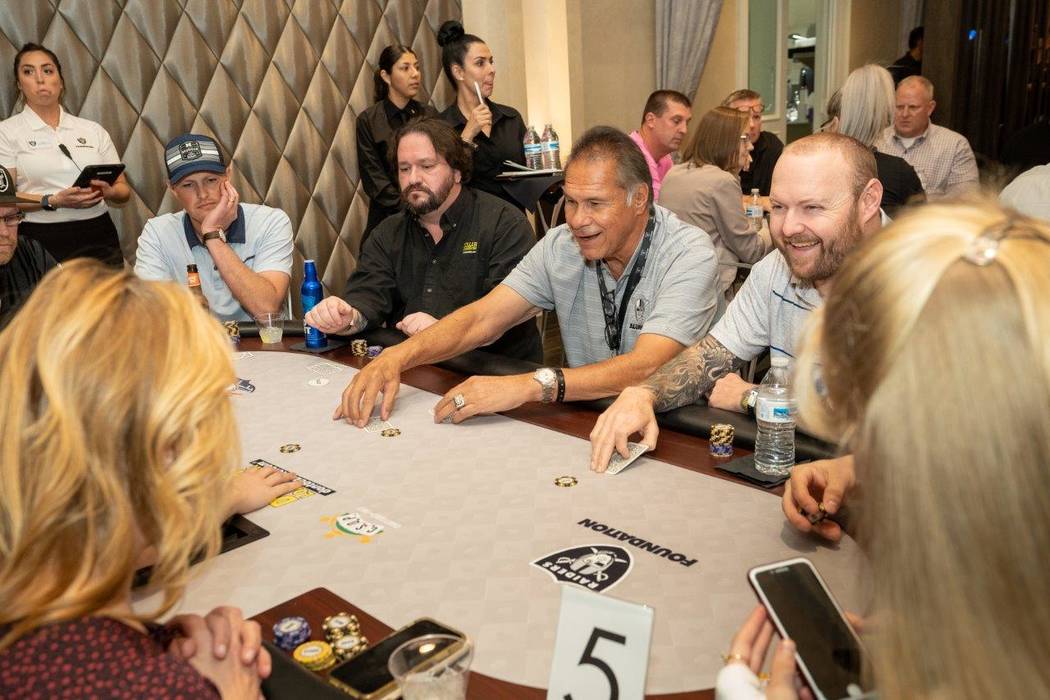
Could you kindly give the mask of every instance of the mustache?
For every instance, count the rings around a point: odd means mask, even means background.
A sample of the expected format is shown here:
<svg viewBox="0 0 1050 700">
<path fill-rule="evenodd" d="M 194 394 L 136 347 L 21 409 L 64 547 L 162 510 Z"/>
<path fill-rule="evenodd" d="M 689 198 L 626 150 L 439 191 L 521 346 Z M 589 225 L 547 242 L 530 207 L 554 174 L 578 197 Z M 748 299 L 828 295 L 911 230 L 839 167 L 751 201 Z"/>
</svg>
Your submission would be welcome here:
<svg viewBox="0 0 1050 700">
<path fill-rule="evenodd" d="M 435 193 L 428 187 L 422 183 L 415 183 L 417 184 L 410 185 L 401 192 L 405 197 L 413 192 L 418 191 L 425 193 L 429 195 L 433 195 Z"/>
</svg>

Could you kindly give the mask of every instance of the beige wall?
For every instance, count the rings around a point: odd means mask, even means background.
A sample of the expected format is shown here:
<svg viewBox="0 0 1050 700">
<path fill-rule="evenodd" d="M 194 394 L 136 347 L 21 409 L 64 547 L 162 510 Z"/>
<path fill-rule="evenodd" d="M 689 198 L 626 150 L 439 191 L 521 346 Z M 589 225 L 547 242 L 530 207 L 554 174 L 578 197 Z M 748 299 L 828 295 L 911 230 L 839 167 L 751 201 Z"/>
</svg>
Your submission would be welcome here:
<svg viewBox="0 0 1050 700">
<path fill-rule="evenodd" d="M 903 53 L 896 30 L 900 22 L 900 0 L 854 0 L 851 4 L 849 57 L 849 71 L 868 63 L 875 63 L 885 66 L 889 65 Z"/>
<path fill-rule="evenodd" d="M 568 0 L 568 12 L 570 44 L 575 40 L 575 52 L 570 46 L 570 68 L 580 73 L 577 88 L 581 100 L 574 99 L 573 132 L 575 137 L 588 127 L 600 124 L 611 125 L 627 131 L 637 128 L 646 98 L 655 88 L 655 11 L 653 3 L 634 0 Z"/>
<path fill-rule="evenodd" d="M 484 40 L 492 50 L 497 71 L 493 100 L 514 107 L 524 114 L 526 105 L 526 80 L 522 0 L 463 0 L 463 23 L 466 32 L 477 36 Z"/>
</svg>

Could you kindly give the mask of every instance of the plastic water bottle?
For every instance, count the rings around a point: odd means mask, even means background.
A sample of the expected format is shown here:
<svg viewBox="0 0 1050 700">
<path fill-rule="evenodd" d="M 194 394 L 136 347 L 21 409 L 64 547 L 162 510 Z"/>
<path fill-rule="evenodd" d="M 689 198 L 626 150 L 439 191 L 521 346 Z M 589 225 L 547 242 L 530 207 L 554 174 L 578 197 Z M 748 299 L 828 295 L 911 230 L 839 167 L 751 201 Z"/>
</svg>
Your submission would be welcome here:
<svg viewBox="0 0 1050 700">
<path fill-rule="evenodd" d="M 524 138 L 523 143 L 526 165 L 529 169 L 543 169 L 543 145 L 541 140 L 534 127 L 530 125 Z"/>
<path fill-rule="evenodd" d="M 549 122 L 545 127 L 542 137 L 542 144 L 543 168 L 561 170 L 559 137 Z"/>
<path fill-rule="evenodd" d="M 304 280 L 301 287 L 301 300 L 304 316 L 323 298 L 322 286 L 317 276 L 315 260 L 305 260 Z M 322 348 L 327 346 L 327 338 L 325 334 L 308 324 L 304 321 L 305 346 L 309 348 Z"/>
<path fill-rule="evenodd" d="M 764 211 L 762 207 L 758 188 L 751 189 L 751 200 L 746 209 L 746 214 L 749 220 L 752 231 L 759 232 L 762 228 L 764 216 Z"/>
<path fill-rule="evenodd" d="M 755 467 L 759 472 L 770 475 L 783 476 L 788 474 L 795 461 L 795 428 L 796 406 L 790 387 L 788 368 L 789 358 L 775 355 L 771 360 L 772 366 L 759 387 L 756 406 L 758 429 L 755 447 Z"/>
</svg>

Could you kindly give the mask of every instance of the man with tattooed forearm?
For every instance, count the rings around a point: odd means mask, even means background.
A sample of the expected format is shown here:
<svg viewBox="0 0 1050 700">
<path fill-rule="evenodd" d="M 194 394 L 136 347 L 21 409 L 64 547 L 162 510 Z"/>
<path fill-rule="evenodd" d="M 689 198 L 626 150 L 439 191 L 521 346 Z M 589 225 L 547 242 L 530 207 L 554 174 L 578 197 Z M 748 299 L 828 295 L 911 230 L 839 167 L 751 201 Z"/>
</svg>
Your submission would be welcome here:
<svg viewBox="0 0 1050 700">
<path fill-rule="evenodd" d="M 655 448 L 659 432 L 655 414 L 707 398 L 711 407 L 745 412 L 755 386 L 743 380 L 737 372 L 748 361 L 766 351 L 793 357 L 798 338 L 811 311 L 819 306 L 832 279 L 848 253 L 866 237 L 878 231 L 884 221 L 880 208 L 882 189 L 871 152 L 852 138 L 823 132 L 791 143 L 778 161 L 772 178 L 770 231 L 777 249 L 757 263 L 724 315 L 706 336 L 664 365 L 643 384 L 627 388 L 599 418 L 590 436 L 592 444 L 591 469 L 604 472 L 614 449 L 626 458 L 628 438 L 641 432 L 641 442 Z M 827 483 L 823 476 L 830 468 L 835 475 L 832 481 L 851 477 L 852 465 L 849 459 L 815 463 L 805 470 L 793 470 L 792 487 L 810 492 L 813 481 Z M 801 529 L 811 529 L 806 518 L 791 521 Z"/>
</svg>

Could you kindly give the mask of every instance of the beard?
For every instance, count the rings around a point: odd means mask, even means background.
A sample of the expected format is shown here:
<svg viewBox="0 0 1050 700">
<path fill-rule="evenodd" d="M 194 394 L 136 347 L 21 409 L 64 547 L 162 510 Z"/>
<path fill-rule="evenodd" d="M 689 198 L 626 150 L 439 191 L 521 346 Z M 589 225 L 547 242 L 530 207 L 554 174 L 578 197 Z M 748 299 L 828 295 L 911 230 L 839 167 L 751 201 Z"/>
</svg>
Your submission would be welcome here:
<svg viewBox="0 0 1050 700">
<path fill-rule="evenodd" d="M 438 209 L 445 201 L 454 185 L 454 176 L 450 173 L 447 179 L 440 183 L 436 191 L 421 183 L 411 185 L 401 192 L 400 198 L 407 211 L 417 217 L 421 217 Z M 416 204 L 408 196 L 417 191 L 427 194 L 426 199 Z"/>
<path fill-rule="evenodd" d="M 842 265 L 845 259 L 859 244 L 863 235 L 863 230 L 857 220 L 858 208 L 855 202 L 851 207 L 838 235 L 833 240 L 825 241 L 813 236 L 793 236 L 792 240 L 801 243 L 815 242 L 821 253 L 808 270 L 799 269 L 791 256 L 791 246 L 781 237 L 774 239 L 775 246 L 783 255 L 793 275 L 806 282 L 813 283 L 826 280 L 835 275 Z"/>
</svg>

